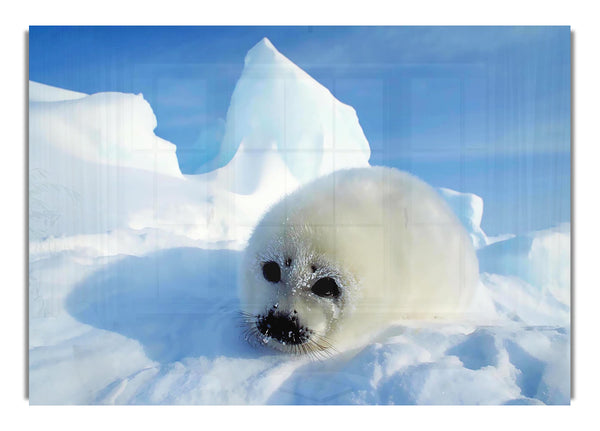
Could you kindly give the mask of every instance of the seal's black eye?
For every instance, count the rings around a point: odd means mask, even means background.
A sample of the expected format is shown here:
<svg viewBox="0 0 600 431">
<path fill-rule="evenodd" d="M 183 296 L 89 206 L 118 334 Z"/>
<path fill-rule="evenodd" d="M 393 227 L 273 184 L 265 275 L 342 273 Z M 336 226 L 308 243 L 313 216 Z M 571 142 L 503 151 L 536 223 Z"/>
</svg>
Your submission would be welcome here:
<svg viewBox="0 0 600 431">
<path fill-rule="evenodd" d="M 336 283 L 331 277 L 326 277 L 319 280 L 312 286 L 311 291 L 315 294 L 321 297 L 330 297 L 335 298 L 339 297 L 340 293 L 339 288 Z"/>
<path fill-rule="evenodd" d="M 265 279 L 271 282 L 276 283 L 280 281 L 281 277 L 281 273 L 279 265 L 275 261 L 270 261 L 263 264 L 263 275 Z"/>
</svg>

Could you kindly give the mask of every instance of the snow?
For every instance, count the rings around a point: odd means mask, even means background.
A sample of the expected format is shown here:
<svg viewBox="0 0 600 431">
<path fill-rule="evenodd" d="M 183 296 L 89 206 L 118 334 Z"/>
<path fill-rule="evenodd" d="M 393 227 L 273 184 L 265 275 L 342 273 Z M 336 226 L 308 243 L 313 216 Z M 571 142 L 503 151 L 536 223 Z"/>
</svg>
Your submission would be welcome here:
<svg viewBox="0 0 600 431">
<path fill-rule="evenodd" d="M 30 102 L 47 102 L 71 100 L 79 99 L 87 96 L 87 94 L 64 89 L 43 84 L 31 81 L 29 81 L 29 86 L 28 93 Z"/>
<path fill-rule="evenodd" d="M 256 221 L 275 201 L 307 181 L 337 169 L 368 165 L 370 150 L 354 110 L 335 99 L 330 92 L 277 51 L 266 38 L 249 51 L 229 109 L 221 153 L 209 173 L 187 176 L 179 172 L 174 145 L 154 135 L 157 119 L 142 95 L 107 93 L 86 95 L 30 82 L 30 143 L 29 390 L 31 404 L 568 404 L 570 398 L 570 224 L 519 236 L 508 234 L 491 238 L 482 231 L 483 201 L 476 195 L 440 188 L 440 192 L 470 234 L 480 259 L 481 285 L 471 314 L 463 321 L 452 323 L 407 321 L 374 335 L 369 344 L 319 361 L 289 356 L 245 343 L 241 336 L 237 282 L 240 253 Z"/>
<path fill-rule="evenodd" d="M 150 106 L 141 94 L 103 93 L 75 97 L 69 92 L 32 82 L 30 93 L 48 95 L 30 100 L 30 238 L 34 240 L 33 248 L 45 247 L 34 241 L 97 234 L 126 229 L 138 231 L 148 229 L 169 233 L 181 243 L 209 248 L 242 249 L 254 226 L 266 209 L 305 182 L 334 170 L 368 165 L 370 149 L 353 108 L 340 102 L 326 89 L 277 51 L 265 38 L 248 53 L 228 111 L 222 150 L 216 161 L 227 164 L 205 174 L 183 176 L 179 169 L 174 145 L 154 135 L 157 120 Z"/>
<path fill-rule="evenodd" d="M 152 109 L 141 94 L 137 95 L 117 93 L 101 93 L 75 98 L 66 94 L 67 99 L 58 100 L 58 94 L 54 93 L 53 101 L 43 100 L 30 100 L 29 109 L 30 133 L 31 142 L 30 153 L 35 168 L 45 167 L 49 151 L 55 151 L 94 163 L 133 168 L 149 171 L 158 174 L 181 177 L 175 152 L 176 146 L 156 136 L 153 131 L 158 123 Z M 38 83 L 35 93 L 46 94 Z"/>
<path fill-rule="evenodd" d="M 558 302 L 566 307 L 565 309 L 568 315 L 570 300 L 570 278 L 571 274 L 570 259 L 570 224 L 566 223 L 551 229 L 533 232 L 527 235 L 518 236 L 494 243 L 478 252 L 478 256 L 481 270 L 485 272 L 517 277 L 535 287 L 536 292 L 539 297 L 539 302 L 544 297 Z"/>
<path fill-rule="evenodd" d="M 480 226 L 483 215 L 483 200 L 477 195 L 470 193 L 462 193 L 446 188 L 439 188 L 438 191 L 450 206 L 461 222 L 469 234 L 476 249 L 482 248 L 490 242 Z"/>
<path fill-rule="evenodd" d="M 340 102 L 324 87 L 284 56 L 265 38 L 255 45 L 246 55 L 244 69 L 233 93 L 228 111 L 224 136 L 219 154 L 215 162 L 221 165 L 225 164 L 242 144 L 245 151 L 239 153 L 235 163 L 230 163 L 218 173 L 223 177 L 229 177 L 230 189 L 243 194 L 252 194 L 263 180 L 272 181 L 270 173 L 261 162 L 265 153 L 275 152 L 281 159 L 289 171 L 286 180 L 302 184 L 314 178 L 342 168 L 369 166 L 370 148 L 353 108 Z"/>
</svg>

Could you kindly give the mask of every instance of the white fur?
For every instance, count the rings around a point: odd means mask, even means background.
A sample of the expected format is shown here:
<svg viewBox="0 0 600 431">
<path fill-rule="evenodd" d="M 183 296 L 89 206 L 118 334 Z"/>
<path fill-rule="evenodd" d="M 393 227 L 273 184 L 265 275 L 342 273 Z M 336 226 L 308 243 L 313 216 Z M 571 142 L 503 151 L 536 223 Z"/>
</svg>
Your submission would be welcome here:
<svg viewBox="0 0 600 431">
<path fill-rule="evenodd" d="M 244 312 L 257 316 L 276 304 L 279 310 L 297 310 L 301 324 L 324 336 L 338 349 L 355 341 L 360 337 L 404 319 L 455 318 L 465 311 L 472 297 L 479 279 L 477 259 L 469 237 L 452 211 L 434 189 L 412 175 L 390 168 L 373 167 L 338 171 L 309 183 L 274 205 L 255 228 L 244 255 L 241 274 L 241 301 Z M 325 275 L 335 279 L 343 292 L 338 300 L 319 297 L 311 292 L 311 286 Z M 262 264 L 270 259 L 278 262 L 283 276 L 279 283 L 271 283 L 263 278 Z M 265 340 L 272 347 L 285 351 L 291 350 L 275 340 Z M 287 258 L 293 259 L 289 268 L 284 265 Z M 316 265 L 317 271 L 313 273 L 310 265 Z"/>
</svg>

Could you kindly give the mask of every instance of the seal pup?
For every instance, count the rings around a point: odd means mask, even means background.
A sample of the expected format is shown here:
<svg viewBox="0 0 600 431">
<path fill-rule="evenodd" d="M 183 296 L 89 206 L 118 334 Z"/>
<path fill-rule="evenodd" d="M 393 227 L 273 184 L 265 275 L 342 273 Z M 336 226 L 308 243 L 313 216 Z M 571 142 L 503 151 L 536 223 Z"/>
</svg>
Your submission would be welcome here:
<svg viewBox="0 0 600 431">
<path fill-rule="evenodd" d="M 262 218 L 253 232 L 244 253 L 240 275 L 240 297 L 246 328 L 246 338 L 287 353 L 312 354 L 353 346 L 374 332 L 407 319 L 455 319 L 465 313 L 479 280 L 477 257 L 468 234 L 447 204 L 433 188 L 412 175 L 392 168 L 372 167 L 337 171 L 308 183 L 276 203 Z"/>
</svg>

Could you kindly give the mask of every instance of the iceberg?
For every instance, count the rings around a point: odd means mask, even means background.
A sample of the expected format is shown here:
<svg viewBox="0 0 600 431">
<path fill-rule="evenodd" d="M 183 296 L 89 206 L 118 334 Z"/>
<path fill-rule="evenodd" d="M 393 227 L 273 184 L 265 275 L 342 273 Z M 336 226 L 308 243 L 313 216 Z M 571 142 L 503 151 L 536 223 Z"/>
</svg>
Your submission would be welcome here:
<svg viewBox="0 0 600 431">
<path fill-rule="evenodd" d="M 340 102 L 323 86 L 279 52 L 265 37 L 251 49 L 246 56 L 243 71 L 233 93 L 227 115 L 225 132 L 220 152 L 215 161 L 219 165 L 225 164 L 235 154 L 234 160 L 218 173 L 232 191 L 245 195 L 253 193 L 270 173 L 265 161 L 270 153 L 275 153 L 282 161 L 289 172 L 287 181 L 299 185 L 338 169 L 369 166 L 370 148 L 353 108 Z"/>
</svg>

